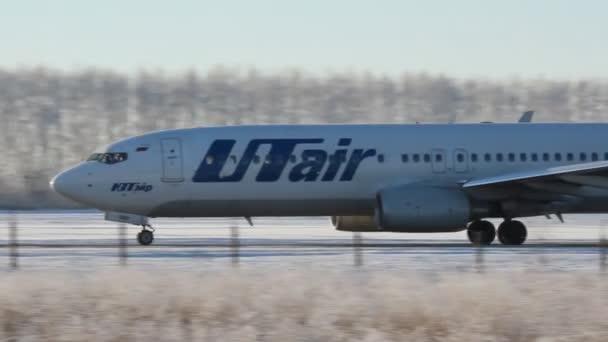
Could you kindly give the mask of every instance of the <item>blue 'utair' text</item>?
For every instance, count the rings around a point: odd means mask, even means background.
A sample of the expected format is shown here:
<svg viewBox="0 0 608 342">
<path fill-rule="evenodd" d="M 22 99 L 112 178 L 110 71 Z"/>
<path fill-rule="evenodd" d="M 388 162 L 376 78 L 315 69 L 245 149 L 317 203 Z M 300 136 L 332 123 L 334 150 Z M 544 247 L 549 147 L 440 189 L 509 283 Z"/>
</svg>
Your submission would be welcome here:
<svg viewBox="0 0 608 342">
<path fill-rule="evenodd" d="M 348 147 L 351 143 L 351 139 L 347 138 L 339 139 L 338 146 L 339 148 L 332 152 L 313 148 L 301 150 L 301 161 L 288 168 L 288 163 L 296 148 L 300 145 L 311 145 L 324 143 L 324 139 L 315 138 L 307 139 L 254 139 L 248 143 L 242 156 L 231 174 L 225 174 L 224 169 L 236 143 L 234 139 L 221 139 L 213 141 L 193 177 L 193 182 L 197 183 L 214 182 L 237 182 L 241 181 L 250 167 L 260 146 L 267 144 L 270 148 L 258 173 L 255 180 L 259 182 L 274 182 L 280 179 L 283 174 L 287 171 L 287 179 L 292 182 L 302 181 L 306 182 L 319 181 L 328 182 L 337 179 L 341 181 L 351 181 L 355 175 L 361 163 L 365 159 L 376 155 L 376 149 L 358 149 L 349 150 Z"/>
</svg>

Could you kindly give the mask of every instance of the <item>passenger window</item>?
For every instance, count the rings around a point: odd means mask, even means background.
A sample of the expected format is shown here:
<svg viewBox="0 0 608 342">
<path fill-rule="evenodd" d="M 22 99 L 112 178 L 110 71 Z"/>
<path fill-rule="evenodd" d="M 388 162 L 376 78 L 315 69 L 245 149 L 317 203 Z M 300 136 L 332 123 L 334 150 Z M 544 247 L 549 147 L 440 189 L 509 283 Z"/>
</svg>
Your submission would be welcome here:
<svg viewBox="0 0 608 342">
<path fill-rule="evenodd" d="M 487 162 L 491 162 L 492 159 L 491 154 L 487 153 L 484 156 L 484 160 Z"/>
<path fill-rule="evenodd" d="M 579 157 L 580 159 L 580 161 L 585 161 L 587 160 L 587 156 L 586 153 L 580 153 Z"/>
<path fill-rule="evenodd" d="M 543 161 L 547 162 L 550 161 L 550 154 L 548 153 L 543 153 Z"/>
<path fill-rule="evenodd" d="M 443 155 L 441 154 L 436 154 L 435 157 L 435 161 L 438 162 L 442 162 L 443 160 Z"/>
<path fill-rule="evenodd" d="M 520 159 L 522 162 L 526 162 L 527 160 L 527 154 L 523 153 L 520 153 Z"/>
<path fill-rule="evenodd" d="M 402 158 L 401 158 L 403 163 L 407 163 L 409 159 L 409 158 L 408 154 L 402 154 Z"/>
<path fill-rule="evenodd" d="M 427 163 L 429 163 L 431 160 L 431 158 L 429 154 L 424 154 L 423 159 L 424 157 L 424 162 Z"/>
<path fill-rule="evenodd" d="M 416 164 L 417 163 L 420 161 L 420 155 L 418 154 L 413 154 L 413 160 Z"/>
<path fill-rule="evenodd" d="M 597 161 L 598 159 L 598 154 L 596 153 L 592 153 L 591 156 L 591 160 L 593 161 Z"/>
<path fill-rule="evenodd" d="M 502 162 L 503 160 L 503 155 L 502 153 L 498 153 L 496 156 L 496 160 L 499 162 Z"/>
<path fill-rule="evenodd" d="M 532 153 L 531 155 L 531 159 L 533 162 L 537 162 L 538 160 L 538 154 L 536 153 Z"/>
<path fill-rule="evenodd" d="M 567 161 L 572 161 L 574 160 L 574 156 L 573 153 L 567 153 L 566 155 Z"/>
<path fill-rule="evenodd" d="M 379 154 L 377 157 L 378 162 L 383 163 L 385 159 L 383 154 Z"/>
<path fill-rule="evenodd" d="M 508 155 L 508 159 L 510 162 L 514 162 L 515 160 L 515 154 L 513 153 L 509 153 Z"/>
<path fill-rule="evenodd" d="M 478 157 L 476 153 L 472 153 L 474 154 L 471 154 L 471 160 L 472 162 L 476 162 L 478 161 Z"/>
<path fill-rule="evenodd" d="M 559 161 L 557 162 L 561 161 L 562 157 L 560 153 L 555 153 L 554 156 L 555 161 Z"/>
<path fill-rule="evenodd" d="M 459 163 L 462 163 L 464 160 L 464 155 L 462 153 L 458 153 L 457 156 L 457 158 L 456 158 Z"/>
<path fill-rule="evenodd" d="M 604 153 L 604 160 L 608 160 L 608 152 L 606 153 Z"/>
</svg>

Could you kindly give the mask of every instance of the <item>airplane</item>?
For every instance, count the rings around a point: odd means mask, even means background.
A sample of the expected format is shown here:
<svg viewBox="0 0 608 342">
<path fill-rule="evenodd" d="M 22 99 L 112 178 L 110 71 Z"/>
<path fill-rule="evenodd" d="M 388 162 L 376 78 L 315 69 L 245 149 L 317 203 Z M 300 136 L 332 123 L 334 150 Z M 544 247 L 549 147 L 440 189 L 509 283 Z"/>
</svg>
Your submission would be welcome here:
<svg viewBox="0 0 608 342">
<path fill-rule="evenodd" d="M 497 123 L 254 125 L 202 127 L 157 131 L 118 141 L 94 153 L 86 160 L 54 177 L 50 183 L 55 191 L 75 201 L 104 211 L 106 220 L 143 226 L 136 238 L 141 245 L 149 245 L 155 240 L 149 218 L 166 217 L 245 217 L 248 221 L 257 216 L 329 216 L 336 230 L 354 232 L 455 232 L 464 230 L 473 245 L 489 245 L 497 238 L 503 245 L 521 245 L 527 238 L 527 227 L 516 218 L 554 215 L 563 222 L 563 213 L 608 213 L 608 146 L 604 140 L 608 135 L 608 123 L 531 123 L 531 113 L 516 123 Z M 488 218 L 503 219 L 497 230 Z"/>
</svg>

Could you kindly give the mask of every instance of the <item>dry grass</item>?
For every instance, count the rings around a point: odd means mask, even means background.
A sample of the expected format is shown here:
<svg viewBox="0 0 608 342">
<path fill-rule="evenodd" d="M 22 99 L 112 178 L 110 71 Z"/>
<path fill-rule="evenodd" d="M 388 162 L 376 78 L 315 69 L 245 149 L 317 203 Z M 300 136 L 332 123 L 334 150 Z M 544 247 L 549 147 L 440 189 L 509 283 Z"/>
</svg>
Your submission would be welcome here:
<svg viewBox="0 0 608 342">
<path fill-rule="evenodd" d="M 608 289 L 602 276 L 587 274 L 472 274 L 452 275 L 433 279 L 413 274 L 387 274 L 378 272 L 330 273 L 310 271 L 286 271 L 278 269 L 257 274 L 235 271 L 217 272 L 202 275 L 122 270 L 85 275 L 13 273 L 4 275 L 0 281 L 0 340 L 37 341 L 190 341 L 497 341 L 604 341 L 608 333 Z"/>
</svg>

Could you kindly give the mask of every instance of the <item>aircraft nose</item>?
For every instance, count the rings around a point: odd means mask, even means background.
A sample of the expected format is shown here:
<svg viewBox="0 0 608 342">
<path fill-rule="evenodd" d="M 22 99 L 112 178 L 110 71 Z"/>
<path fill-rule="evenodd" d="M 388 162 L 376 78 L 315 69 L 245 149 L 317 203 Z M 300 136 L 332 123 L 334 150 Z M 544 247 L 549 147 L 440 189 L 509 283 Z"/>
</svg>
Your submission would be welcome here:
<svg viewBox="0 0 608 342">
<path fill-rule="evenodd" d="M 69 176 L 66 173 L 68 172 L 61 172 L 51 179 L 50 184 L 51 188 L 56 192 L 62 195 L 69 197 L 67 194 L 69 191 L 69 184 L 68 180 Z"/>
<path fill-rule="evenodd" d="M 50 181 L 50 185 L 53 190 L 60 194 L 73 200 L 77 200 L 78 194 L 81 191 L 82 185 L 78 175 L 80 173 L 74 168 L 62 172 L 57 175 Z"/>
</svg>

